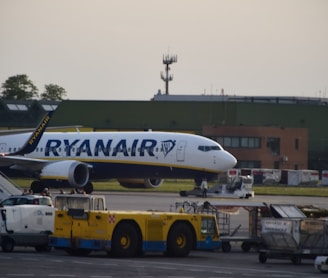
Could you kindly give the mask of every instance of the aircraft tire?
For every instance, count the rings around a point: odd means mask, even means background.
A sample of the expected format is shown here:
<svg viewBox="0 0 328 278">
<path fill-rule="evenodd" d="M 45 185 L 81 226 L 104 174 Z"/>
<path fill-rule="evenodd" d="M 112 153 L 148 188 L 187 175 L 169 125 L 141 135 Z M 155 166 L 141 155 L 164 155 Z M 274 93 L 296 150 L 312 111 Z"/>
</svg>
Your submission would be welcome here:
<svg viewBox="0 0 328 278">
<path fill-rule="evenodd" d="M 112 238 L 112 246 L 111 253 L 116 257 L 133 257 L 137 255 L 139 251 L 141 244 L 141 236 L 140 236 L 136 226 L 132 223 L 128 222 L 121 222 L 115 229 Z"/>
<path fill-rule="evenodd" d="M 33 193 L 40 193 L 44 190 L 45 186 L 41 181 L 34 181 L 32 182 L 30 187 Z"/>
<path fill-rule="evenodd" d="M 172 226 L 168 236 L 167 243 L 167 255 L 173 257 L 183 257 L 188 255 L 192 248 L 193 244 L 193 237 L 191 229 L 187 224 L 183 223 L 177 223 Z"/>
<path fill-rule="evenodd" d="M 184 191 L 180 191 L 180 196 L 183 197 L 184 197 L 188 196 L 187 191 L 183 190 Z"/>
<path fill-rule="evenodd" d="M 15 243 L 13 239 L 8 238 L 4 238 L 2 241 L 1 245 L 3 253 L 4 252 L 12 252 L 14 248 Z"/>
<path fill-rule="evenodd" d="M 93 191 L 93 184 L 90 182 L 88 182 L 84 187 L 84 192 L 87 194 L 91 194 Z"/>
</svg>

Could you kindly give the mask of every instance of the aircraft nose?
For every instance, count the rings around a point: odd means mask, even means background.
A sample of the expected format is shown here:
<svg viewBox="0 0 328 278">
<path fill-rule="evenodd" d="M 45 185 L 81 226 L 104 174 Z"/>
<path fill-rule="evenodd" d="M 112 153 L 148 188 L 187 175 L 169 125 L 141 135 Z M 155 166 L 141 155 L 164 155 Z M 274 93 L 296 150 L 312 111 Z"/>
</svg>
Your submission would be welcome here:
<svg viewBox="0 0 328 278">
<path fill-rule="evenodd" d="M 225 172 L 227 170 L 231 168 L 232 168 L 237 164 L 237 160 L 233 155 L 226 151 L 223 152 L 225 152 L 225 156 L 224 161 L 222 164 L 222 169 L 223 167 Z"/>
</svg>

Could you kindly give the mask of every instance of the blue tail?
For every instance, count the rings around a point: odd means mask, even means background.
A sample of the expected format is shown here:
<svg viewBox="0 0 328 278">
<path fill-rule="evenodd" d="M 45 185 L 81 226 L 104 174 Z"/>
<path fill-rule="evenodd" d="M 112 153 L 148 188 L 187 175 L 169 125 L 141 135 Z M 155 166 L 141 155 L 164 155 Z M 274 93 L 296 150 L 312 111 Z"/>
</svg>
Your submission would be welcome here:
<svg viewBox="0 0 328 278">
<path fill-rule="evenodd" d="M 24 155 L 33 152 L 37 146 L 43 134 L 46 129 L 51 118 L 54 112 L 55 111 L 49 111 L 42 120 L 36 128 L 23 146 L 22 148 L 21 148 L 17 151 L 12 153 L 6 154 L 7 156 L 20 155 Z"/>
</svg>

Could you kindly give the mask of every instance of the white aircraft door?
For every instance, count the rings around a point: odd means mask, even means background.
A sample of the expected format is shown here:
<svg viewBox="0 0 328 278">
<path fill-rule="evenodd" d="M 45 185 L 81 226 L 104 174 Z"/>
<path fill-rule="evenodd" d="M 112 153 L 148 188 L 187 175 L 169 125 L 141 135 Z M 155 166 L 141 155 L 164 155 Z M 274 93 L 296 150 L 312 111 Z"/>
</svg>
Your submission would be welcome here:
<svg viewBox="0 0 328 278">
<path fill-rule="evenodd" d="M 185 159 L 185 149 L 187 142 L 184 140 L 180 141 L 179 140 L 177 147 L 177 161 L 179 162 L 183 162 Z"/>
<path fill-rule="evenodd" d="M 0 143 L 0 153 L 6 153 L 6 149 L 7 147 L 5 143 Z"/>
</svg>

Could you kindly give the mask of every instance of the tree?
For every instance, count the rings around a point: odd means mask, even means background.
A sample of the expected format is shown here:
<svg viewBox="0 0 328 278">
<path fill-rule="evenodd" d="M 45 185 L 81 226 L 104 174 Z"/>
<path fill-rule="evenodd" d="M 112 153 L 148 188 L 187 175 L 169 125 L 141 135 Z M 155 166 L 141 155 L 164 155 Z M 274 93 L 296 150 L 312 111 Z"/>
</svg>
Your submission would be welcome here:
<svg viewBox="0 0 328 278">
<path fill-rule="evenodd" d="M 47 84 L 49 85 L 45 85 L 45 89 L 44 93 L 41 94 L 41 99 L 46 100 L 54 100 L 56 101 L 63 100 L 63 97 L 67 94 L 65 89 L 57 85 L 53 84 Z"/>
<path fill-rule="evenodd" d="M 26 74 L 19 74 L 21 75 L 16 75 L 8 78 L 2 85 L 1 90 L 2 88 L 1 94 L 3 99 L 10 100 L 30 100 L 34 98 L 38 98 L 38 89 L 28 77 Z"/>
</svg>

